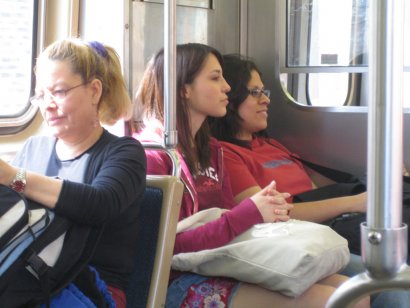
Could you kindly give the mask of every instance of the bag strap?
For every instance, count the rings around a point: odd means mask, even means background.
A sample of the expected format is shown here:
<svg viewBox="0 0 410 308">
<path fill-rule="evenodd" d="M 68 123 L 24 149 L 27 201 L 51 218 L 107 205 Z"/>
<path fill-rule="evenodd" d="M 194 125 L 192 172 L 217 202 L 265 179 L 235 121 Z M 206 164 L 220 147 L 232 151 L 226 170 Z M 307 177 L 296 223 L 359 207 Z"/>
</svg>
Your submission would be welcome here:
<svg viewBox="0 0 410 308">
<path fill-rule="evenodd" d="M 365 181 L 362 181 L 355 176 L 349 173 L 319 165 L 306 160 L 300 158 L 295 155 L 291 154 L 293 158 L 297 159 L 305 165 L 314 170 L 334 181 L 340 183 L 353 183 L 358 181 L 366 185 Z M 403 185 L 403 200 L 410 204 L 410 176 L 402 175 Z"/>
<path fill-rule="evenodd" d="M 320 165 L 303 159 L 287 150 L 280 147 L 271 142 L 267 138 L 267 142 L 272 146 L 285 151 L 293 158 L 324 176 L 338 183 L 355 183 L 359 182 L 366 187 L 366 182 L 361 180 L 357 177 L 349 173 Z M 410 176 L 402 175 L 403 183 L 403 203 L 410 206 Z"/>
<path fill-rule="evenodd" d="M 299 161 L 310 168 L 332 180 L 339 183 L 348 183 L 355 182 L 359 179 L 353 175 L 349 173 L 335 169 L 323 166 L 303 159 L 291 153 L 291 157 L 298 160 Z"/>
<path fill-rule="evenodd" d="M 349 173 L 335 169 L 323 166 L 309 161 L 305 160 L 294 154 L 285 148 L 283 148 L 275 144 L 268 138 L 265 140 L 272 146 L 282 151 L 286 152 L 294 159 L 298 161 L 319 173 L 324 176 L 336 182 L 341 183 L 348 183 L 357 182 L 357 177 Z"/>
</svg>

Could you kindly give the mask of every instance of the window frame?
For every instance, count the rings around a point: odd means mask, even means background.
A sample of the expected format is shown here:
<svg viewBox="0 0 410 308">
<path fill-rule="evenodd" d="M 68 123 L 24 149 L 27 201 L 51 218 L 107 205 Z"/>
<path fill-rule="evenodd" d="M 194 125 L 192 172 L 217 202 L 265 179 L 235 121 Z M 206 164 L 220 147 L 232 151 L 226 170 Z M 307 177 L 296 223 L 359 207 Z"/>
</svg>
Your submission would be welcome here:
<svg viewBox="0 0 410 308">
<path fill-rule="evenodd" d="M 358 97 L 358 93 L 354 93 L 356 87 L 351 85 L 361 79 L 368 71 L 368 66 L 366 65 L 355 66 L 337 65 L 315 66 L 304 65 L 290 66 L 287 64 L 288 57 L 288 1 L 277 1 L 277 8 L 276 12 L 282 12 L 276 14 L 278 29 L 277 34 L 280 39 L 278 40 L 285 43 L 279 45 L 279 60 L 280 74 L 287 74 L 287 86 L 291 93 L 297 93 L 300 98 L 298 101 L 306 103 L 300 103 L 300 106 L 320 108 L 335 108 L 356 106 L 357 101 L 353 99 Z M 346 99 L 343 105 L 326 105 L 312 105 L 309 95 L 309 74 L 322 74 L 325 73 L 348 73 L 348 90 L 346 94 Z"/>
<path fill-rule="evenodd" d="M 0 135 L 12 135 L 22 131 L 34 120 L 37 114 L 38 108 L 33 106 L 29 102 L 29 98 L 34 94 L 35 79 L 34 70 L 33 72 L 34 65 L 40 46 L 42 46 L 44 29 L 44 13 L 46 4 L 44 0 L 34 0 L 33 7 L 33 19 L 31 65 L 31 79 L 29 95 L 26 106 L 20 113 L 12 115 L 0 115 Z"/>
</svg>

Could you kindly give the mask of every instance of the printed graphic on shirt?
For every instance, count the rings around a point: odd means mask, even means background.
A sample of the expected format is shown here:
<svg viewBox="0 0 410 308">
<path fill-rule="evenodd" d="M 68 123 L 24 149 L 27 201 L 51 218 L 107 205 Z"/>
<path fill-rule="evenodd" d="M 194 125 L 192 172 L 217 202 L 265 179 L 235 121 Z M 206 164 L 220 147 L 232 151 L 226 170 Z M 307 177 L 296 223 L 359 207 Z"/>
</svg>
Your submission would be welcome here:
<svg viewBox="0 0 410 308">
<path fill-rule="evenodd" d="M 195 180 L 197 187 L 196 187 L 198 192 L 208 192 L 217 190 L 221 189 L 221 185 L 219 181 L 218 175 L 216 171 L 213 167 L 208 167 L 208 168 L 204 170 L 200 170 L 198 174 L 195 179 Z"/>
<path fill-rule="evenodd" d="M 203 170 L 199 170 L 199 175 L 209 177 L 209 178 L 214 180 L 218 182 L 218 175 L 216 171 L 213 167 L 208 167 L 207 169 Z"/>
<path fill-rule="evenodd" d="M 281 160 L 277 160 L 266 162 L 263 165 L 264 168 L 269 169 L 274 169 L 284 165 L 289 165 L 295 163 L 291 160 L 287 159 L 283 159 Z"/>
</svg>

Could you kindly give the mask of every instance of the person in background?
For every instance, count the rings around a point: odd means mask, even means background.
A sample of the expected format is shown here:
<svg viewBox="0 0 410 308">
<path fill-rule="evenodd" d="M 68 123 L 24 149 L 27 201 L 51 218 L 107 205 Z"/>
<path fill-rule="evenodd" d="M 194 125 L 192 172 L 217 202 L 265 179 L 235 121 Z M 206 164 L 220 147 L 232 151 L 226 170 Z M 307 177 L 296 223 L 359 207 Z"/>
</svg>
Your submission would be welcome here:
<svg viewBox="0 0 410 308">
<path fill-rule="evenodd" d="M 132 106 L 122 74 L 119 59 L 114 49 L 98 42 L 84 42 L 78 39 L 65 39 L 53 43 L 38 56 L 35 69 L 36 79 L 35 95 L 29 99 L 33 105 L 38 107 L 50 132 L 50 136 L 36 136 L 29 139 L 10 165 L 0 159 L 0 184 L 9 185 L 31 199 L 54 211 L 56 215 L 60 215 L 80 224 L 105 227 L 90 263 L 97 271 L 108 286 L 117 307 L 126 307 L 125 291 L 132 268 L 138 227 L 139 203 L 145 188 L 146 174 L 146 159 L 144 151 L 140 143 L 132 137 L 120 137 L 110 134 L 101 124 L 112 124 L 122 118 L 126 119 L 130 117 Z"/>
<path fill-rule="evenodd" d="M 215 139 L 210 137 L 207 121 L 208 116 L 220 117 L 225 115 L 230 87 L 223 77 L 221 54 L 213 48 L 202 44 L 190 43 L 177 46 L 177 75 L 176 123 L 178 135 L 177 153 L 181 161 L 182 171 L 181 177 L 185 187 L 180 215 L 180 219 L 186 218 L 202 210 L 213 207 L 228 209 L 221 218 L 197 228 L 177 234 L 174 253 L 191 252 L 219 247 L 229 242 L 236 236 L 258 223 L 267 222 L 285 221 L 289 220 L 288 211 L 293 208 L 286 201 L 290 194 L 277 192 L 274 183 L 270 183 L 258 192 L 235 205 L 230 187 L 229 177 L 225 168 L 220 145 Z M 209 306 L 222 307 L 323 307 L 337 286 L 347 278 L 340 275 L 333 275 L 318 282 L 297 298 L 291 298 L 258 286 L 222 277 L 208 277 L 190 273 L 173 272 L 167 294 L 166 307 L 205 307 Z M 162 49 L 149 62 L 136 96 L 134 115 L 134 136 L 141 141 L 162 143 L 164 136 L 164 55 Z M 147 151 L 147 174 L 171 174 L 173 165 L 167 154 L 160 151 Z M 365 298 L 358 306 L 368 306 Z"/>
<path fill-rule="evenodd" d="M 224 153 L 224 162 L 230 176 L 233 195 L 237 203 L 259 191 L 268 183 L 274 180 L 277 185 L 277 190 L 289 192 L 292 196 L 316 188 L 300 161 L 284 146 L 277 141 L 268 137 L 266 130 L 268 123 L 268 111 L 270 91 L 265 89 L 260 72 L 255 63 L 238 55 L 224 55 L 224 76 L 232 89 L 228 94 L 229 102 L 226 115 L 222 117 L 217 117 L 210 119 L 210 123 L 212 135 L 221 142 Z M 366 212 L 366 192 L 352 196 L 340 197 L 311 202 L 296 203 L 290 213 L 291 218 L 321 223 L 347 212 Z"/>
</svg>

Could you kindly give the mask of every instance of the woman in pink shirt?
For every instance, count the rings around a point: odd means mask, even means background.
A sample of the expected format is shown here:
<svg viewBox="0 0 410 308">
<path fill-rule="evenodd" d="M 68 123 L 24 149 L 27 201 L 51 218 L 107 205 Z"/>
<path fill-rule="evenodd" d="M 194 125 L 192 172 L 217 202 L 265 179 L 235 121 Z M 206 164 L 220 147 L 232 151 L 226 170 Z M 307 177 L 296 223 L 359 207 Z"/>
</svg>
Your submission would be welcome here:
<svg viewBox="0 0 410 308">
<path fill-rule="evenodd" d="M 177 46 L 177 119 L 178 141 L 177 150 L 182 166 L 182 180 L 185 185 L 180 220 L 201 210 L 212 207 L 228 209 L 222 217 L 195 229 L 179 233 L 176 238 L 174 253 L 198 251 L 222 246 L 255 224 L 265 222 L 285 221 L 289 219 L 288 212 L 292 207 L 285 201 L 290 195 L 286 193 L 277 193 L 274 183 L 270 183 L 256 194 L 242 200 L 237 206 L 234 202 L 230 186 L 229 177 L 225 169 L 220 145 L 215 139 L 211 138 L 206 120 L 208 116 L 219 117 L 225 115 L 230 87 L 223 77 L 222 58 L 219 52 L 209 46 L 191 43 Z M 335 288 L 347 278 L 340 275 L 332 275 L 314 285 L 298 298 L 290 298 L 278 293 L 253 285 L 227 278 L 207 277 L 191 273 L 179 273 L 173 272 L 168 290 L 166 307 L 205 307 L 209 306 L 226 307 L 271 307 L 302 306 L 323 307 Z M 162 142 L 163 136 L 164 107 L 163 102 L 163 66 L 164 62 L 163 51 L 159 51 L 149 63 L 137 94 L 134 113 L 134 136 L 142 141 Z M 167 155 L 159 151 L 147 151 L 147 174 L 172 174 L 172 163 Z"/>
</svg>

